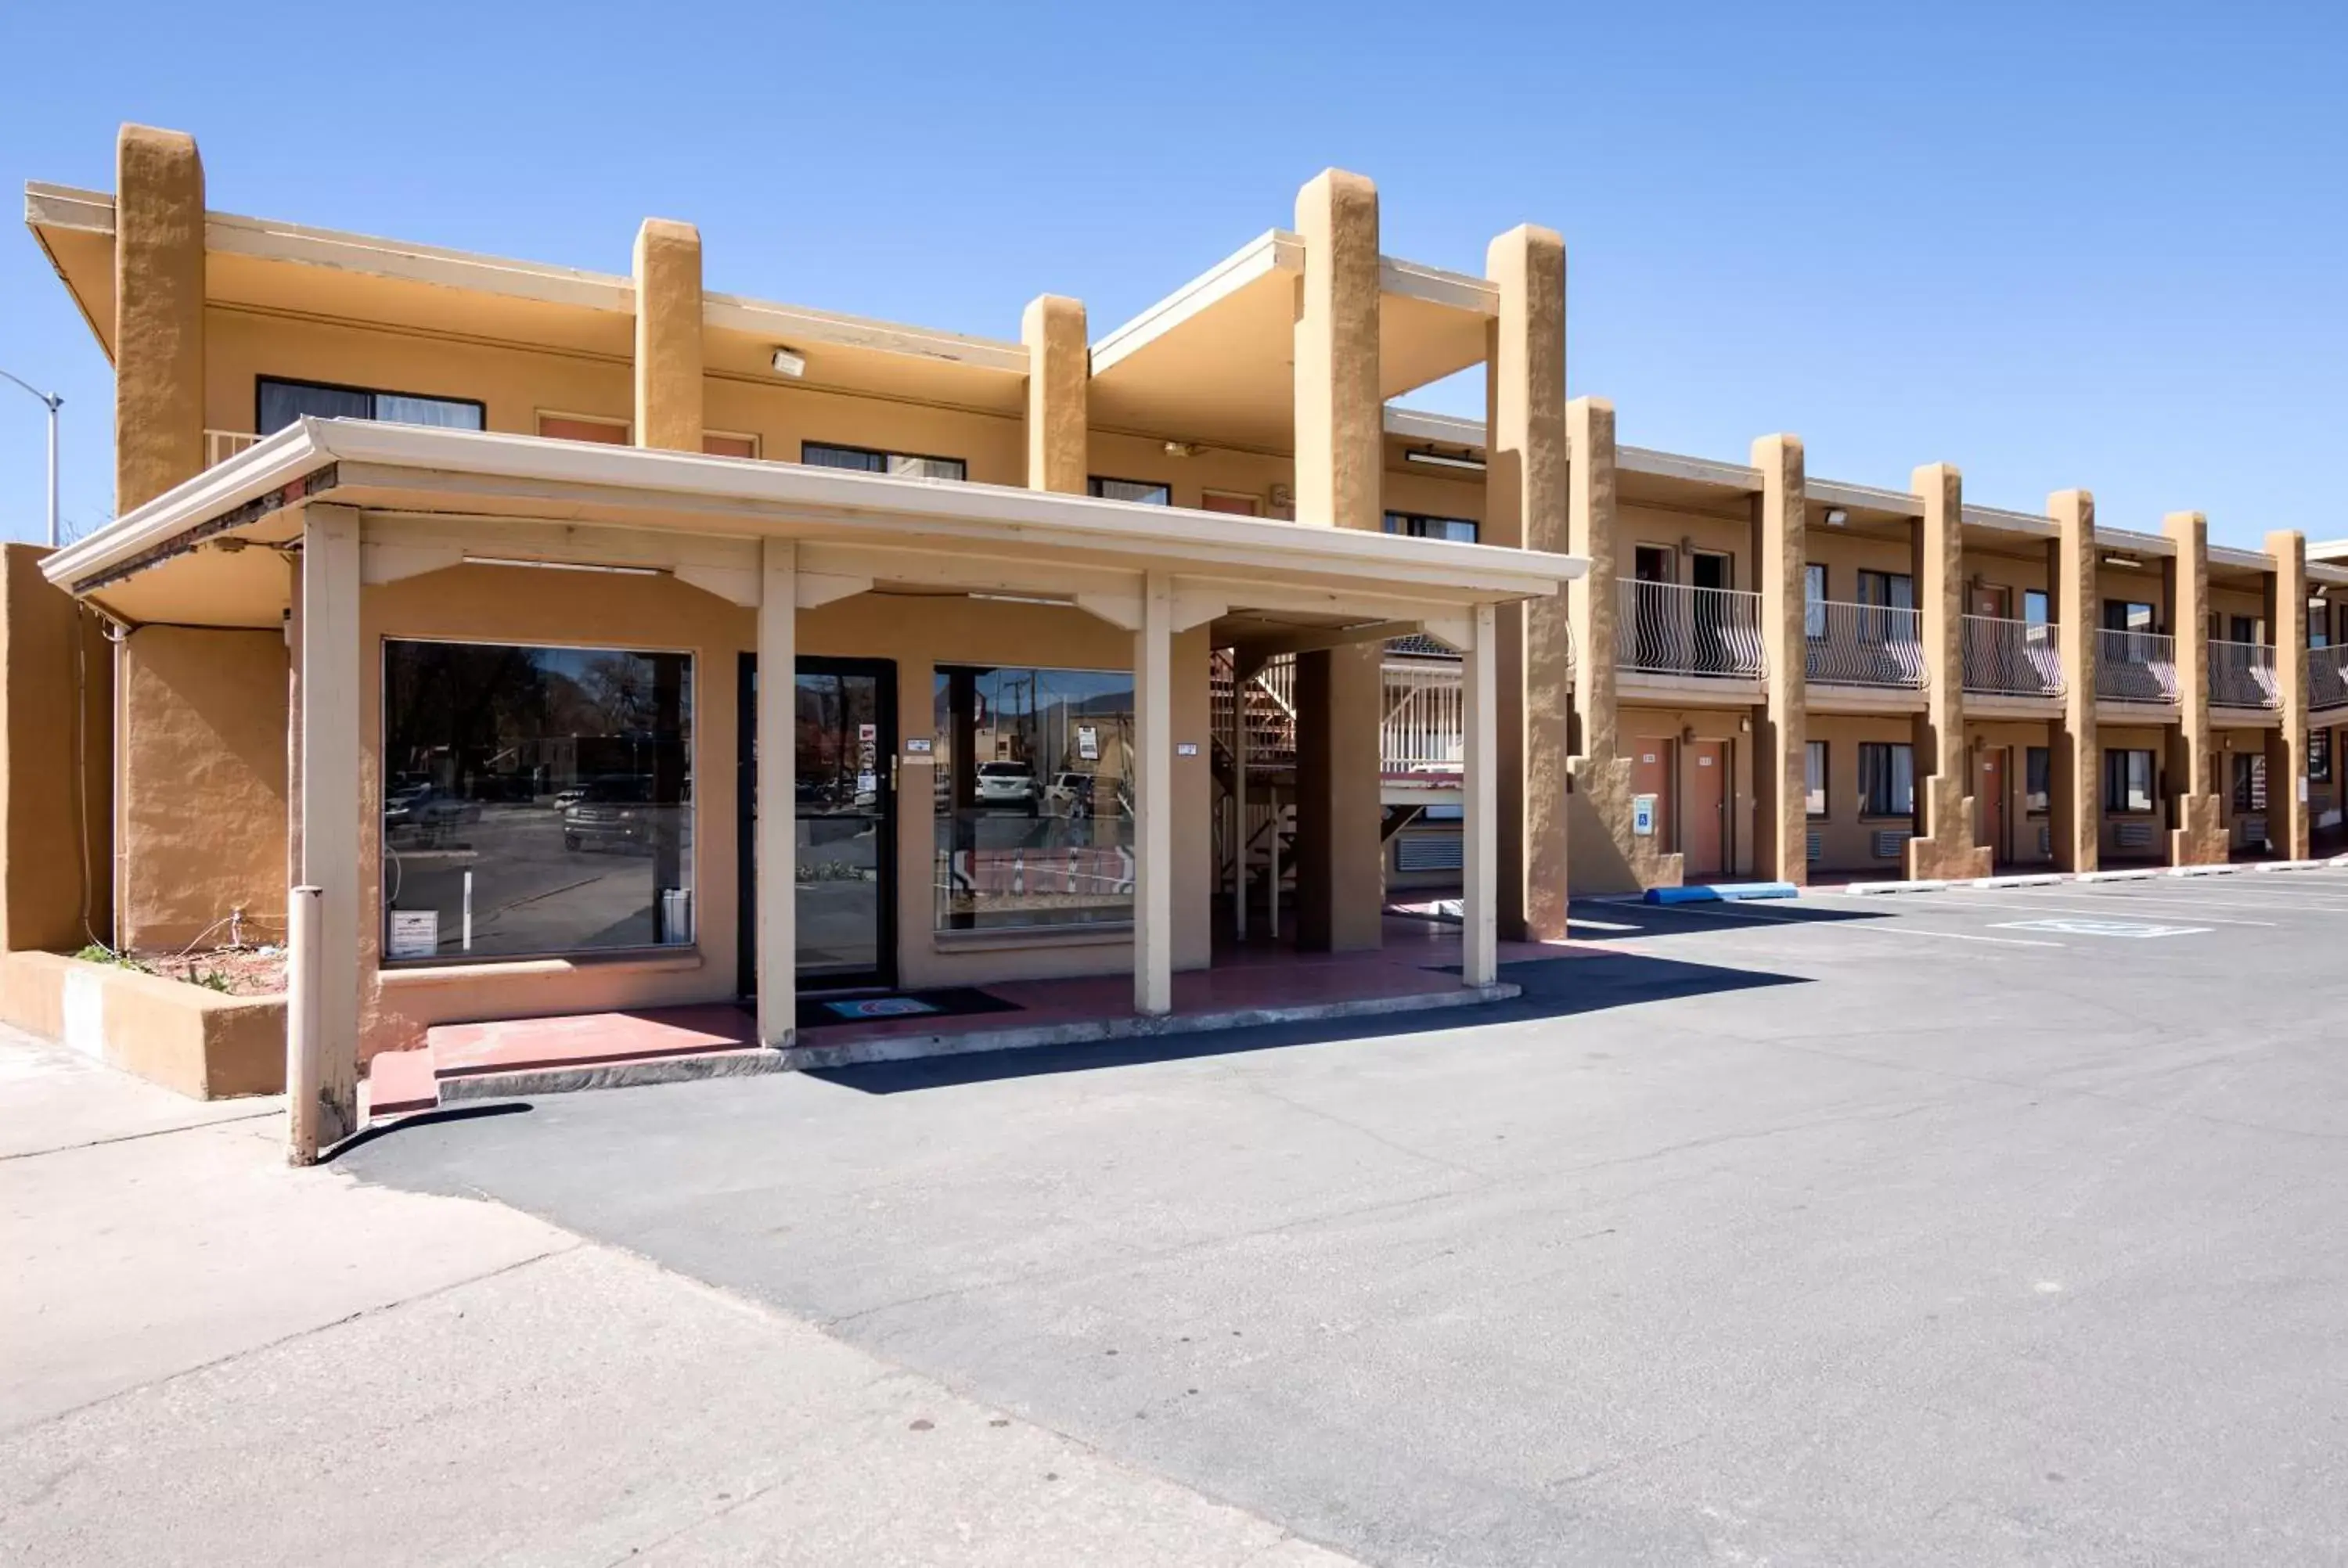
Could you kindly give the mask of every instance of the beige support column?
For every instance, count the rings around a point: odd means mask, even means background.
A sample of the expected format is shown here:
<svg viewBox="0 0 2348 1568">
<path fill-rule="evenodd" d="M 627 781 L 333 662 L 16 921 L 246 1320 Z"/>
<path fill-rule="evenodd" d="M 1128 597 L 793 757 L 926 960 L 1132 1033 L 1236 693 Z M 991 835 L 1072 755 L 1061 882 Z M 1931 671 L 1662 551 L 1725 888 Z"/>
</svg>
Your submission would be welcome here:
<svg viewBox="0 0 2348 1568">
<path fill-rule="evenodd" d="M 1470 646 L 1463 651 L 1463 985 L 1479 989 L 1497 980 L 1497 948 L 1503 888 L 1516 877 L 1502 876 L 1498 829 L 1503 749 L 1498 722 L 1504 708 L 1498 686 L 1498 618 L 1493 605 L 1478 605 L 1473 610 Z"/>
<path fill-rule="evenodd" d="M 1906 846 L 1907 875 L 1913 879 L 1947 879 L 1987 876 L 1993 872 L 1993 850 L 1973 844 L 1973 798 L 1970 792 L 1970 756 L 1965 734 L 1962 693 L 1962 632 L 1963 596 L 1961 474 L 1952 465 L 1934 464 L 1915 469 L 1910 487 L 1923 500 L 1923 515 L 1916 528 L 1916 583 L 1921 638 L 1931 674 L 1926 712 L 1915 726 L 1917 830 Z"/>
<path fill-rule="evenodd" d="M 2305 859 L 2311 854 L 2310 749 L 2306 552 L 2304 536 L 2294 529 L 2268 533 L 2264 548 L 2277 562 L 2271 583 L 2273 600 L 2268 620 L 2274 643 L 2280 726 L 2268 736 L 2267 768 L 2269 835 L 2276 854 L 2286 859 Z M 2335 778 L 2340 776 L 2341 762 L 2333 758 Z"/>
<path fill-rule="evenodd" d="M 357 1131 L 355 1081 L 361 1008 L 360 945 L 363 835 L 368 809 L 362 794 L 360 716 L 365 661 L 360 636 L 360 523 L 355 508 L 314 503 L 306 509 L 302 543 L 301 665 L 300 883 L 317 891 L 312 907 L 288 918 L 304 920 L 304 978 L 315 983 L 289 1011 L 289 1063 L 288 1110 L 290 1158 L 304 1163 Z"/>
<path fill-rule="evenodd" d="M 634 354 L 635 441 L 637 446 L 698 453 L 704 446 L 703 247 L 695 226 L 670 220 L 645 219 L 640 228 L 633 252 L 636 298 Z"/>
<path fill-rule="evenodd" d="M 1306 524 L 1376 531 L 1382 527 L 1384 434 L 1379 383 L 1381 271 L 1375 187 L 1363 177 L 1332 169 L 1307 184 L 1297 197 L 1296 228 L 1306 251 L 1293 338 L 1296 518 Z M 1297 910 L 1299 946 L 1311 950 L 1375 950 L 1382 940 L 1383 876 L 1378 743 L 1382 649 L 1374 645 L 1300 654 L 1296 687 L 1299 712 Z"/>
<path fill-rule="evenodd" d="M 1761 471 L 1762 488 L 1754 504 L 1765 653 L 1765 701 L 1753 709 L 1756 876 L 1807 885 L 1806 476 L 1805 451 L 1799 437 L 1782 434 L 1761 437 L 1751 446 L 1752 464 Z"/>
<path fill-rule="evenodd" d="M 1572 858 L 1575 892 L 1634 892 L 1642 887 L 1681 885 L 1682 856 L 1660 852 L 1656 840 L 1632 832 L 1633 764 L 1622 747 L 1618 710 L 1616 418 L 1611 401 L 1587 396 L 1568 403 L 1569 486 L 1568 548 L 1591 563 L 1584 576 L 1567 584 L 1568 614 L 1574 648 L 1574 753 L 1569 765 L 1573 785 L 1568 813 L 1580 851 Z"/>
<path fill-rule="evenodd" d="M 2099 867 L 2102 815 L 2100 753 L 2096 691 L 2097 650 L 2097 566 L 2094 498 L 2089 491 L 2070 489 L 2049 496 L 2048 509 L 2059 529 L 2052 559 L 2053 605 L 2065 690 L 2053 749 L 2050 812 L 2055 863 L 2059 869 L 2075 873 L 2092 872 Z"/>
<path fill-rule="evenodd" d="M 1029 355 L 1025 413 L 1027 487 L 1079 496 L 1086 492 L 1088 475 L 1087 444 L 1089 355 L 1086 308 L 1077 300 L 1045 294 L 1029 302 L 1022 317 L 1022 338 Z"/>
<path fill-rule="evenodd" d="M 779 1050 L 794 1044 L 796 1030 L 797 905 L 796 897 L 796 634 L 798 576 L 795 541 L 769 538 L 763 541 L 757 638 L 757 733 L 755 893 L 757 1031 L 762 1045 Z"/>
<path fill-rule="evenodd" d="M 118 135 L 115 230 L 116 508 L 118 517 L 191 477 L 203 467 L 205 239 L 204 178 L 196 143 L 185 134 L 126 124 Z"/>
<path fill-rule="evenodd" d="M 1172 1011 L 1172 597 L 1170 579 L 1163 572 L 1145 574 L 1141 623 L 1135 634 L 1136 730 L 1134 979 L 1135 1011 L 1144 1016 L 1163 1016 Z"/>
<path fill-rule="evenodd" d="M 1487 276 L 1498 287 L 1499 313 L 1488 326 L 1487 492 L 1481 538 L 1485 543 L 1563 552 L 1569 526 L 1565 381 L 1566 258 L 1562 237 L 1547 229 L 1523 225 L 1494 240 L 1488 250 Z M 1568 608 L 1561 596 L 1498 606 L 1494 653 L 1498 696 L 1498 863 L 1503 868 L 1497 892 L 1499 929 L 1510 939 L 1553 940 L 1566 936 L 1569 889 L 1567 805 L 1571 658 Z"/>
<path fill-rule="evenodd" d="M 2214 753 L 2210 710 L 2208 542 L 2205 514 L 2181 511 L 2166 516 L 2162 528 L 2175 547 L 2169 564 L 2169 613 L 2173 630 L 2179 699 L 2179 722 L 2168 760 L 2173 808 L 2169 861 L 2178 866 L 2224 864 L 2230 858 L 2230 836 Z"/>
</svg>

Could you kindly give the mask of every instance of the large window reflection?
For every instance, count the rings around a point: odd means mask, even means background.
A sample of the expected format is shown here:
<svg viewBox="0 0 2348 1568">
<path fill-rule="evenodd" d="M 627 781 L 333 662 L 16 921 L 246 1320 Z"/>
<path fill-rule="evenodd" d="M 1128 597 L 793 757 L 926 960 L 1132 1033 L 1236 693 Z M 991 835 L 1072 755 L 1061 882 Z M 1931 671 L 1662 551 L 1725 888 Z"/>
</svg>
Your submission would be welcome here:
<svg viewBox="0 0 2348 1568">
<path fill-rule="evenodd" d="M 385 645 L 383 868 L 385 960 L 444 962 L 649 948 L 693 941 L 690 740 L 692 660 L 681 654 L 388 640 Z"/>
<path fill-rule="evenodd" d="M 1134 694 L 1130 672 L 941 666 L 934 682 L 937 927 L 949 930 L 1072 926 L 1131 921 L 1133 904 Z"/>
</svg>

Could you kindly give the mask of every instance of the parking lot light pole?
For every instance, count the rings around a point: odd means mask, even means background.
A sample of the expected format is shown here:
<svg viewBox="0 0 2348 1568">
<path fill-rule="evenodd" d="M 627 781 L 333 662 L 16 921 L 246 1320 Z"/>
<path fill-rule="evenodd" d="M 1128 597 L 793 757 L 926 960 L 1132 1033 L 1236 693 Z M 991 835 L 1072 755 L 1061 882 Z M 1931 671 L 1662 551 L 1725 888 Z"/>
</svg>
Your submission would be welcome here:
<svg viewBox="0 0 2348 1568">
<path fill-rule="evenodd" d="M 59 545 L 58 453 L 59 412 L 63 402 L 61 395 L 44 393 L 11 373 L 0 369 L 0 374 L 42 402 L 48 411 L 47 457 L 47 545 L 54 549 Z"/>
</svg>

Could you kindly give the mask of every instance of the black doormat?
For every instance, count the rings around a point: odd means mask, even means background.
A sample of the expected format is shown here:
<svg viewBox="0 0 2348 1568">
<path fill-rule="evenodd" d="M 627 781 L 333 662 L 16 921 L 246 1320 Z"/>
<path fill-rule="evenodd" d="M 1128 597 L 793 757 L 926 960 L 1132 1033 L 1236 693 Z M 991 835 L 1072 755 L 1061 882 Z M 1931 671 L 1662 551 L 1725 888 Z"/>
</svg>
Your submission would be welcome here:
<svg viewBox="0 0 2348 1568">
<path fill-rule="evenodd" d="M 932 1019 L 1023 1010 L 1018 1005 L 974 988 L 961 987 L 853 997 L 820 998 L 803 997 L 797 1003 L 797 1023 L 801 1029 L 902 1019 Z"/>
</svg>

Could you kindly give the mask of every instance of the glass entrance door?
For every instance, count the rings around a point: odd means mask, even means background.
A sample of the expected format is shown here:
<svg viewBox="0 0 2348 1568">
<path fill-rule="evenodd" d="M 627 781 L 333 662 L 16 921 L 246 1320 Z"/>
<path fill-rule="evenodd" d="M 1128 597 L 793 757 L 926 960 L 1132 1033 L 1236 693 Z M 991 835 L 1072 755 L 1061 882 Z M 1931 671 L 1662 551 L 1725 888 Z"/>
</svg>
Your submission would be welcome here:
<svg viewBox="0 0 2348 1568">
<path fill-rule="evenodd" d="M 797 662 L 795 703 L 795 815 L 798 975 L 802 989 L 832 989 L 891 986 L 895 979 L 895 666 L 890 661 L 803 658 Z M 747 995 L 756 987 L 757 667 L 755 655 L 745 655 L 742 669 L 741 738 L 742 988 Z"/>
</svg>

